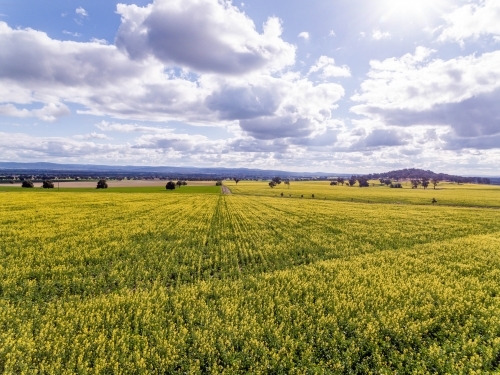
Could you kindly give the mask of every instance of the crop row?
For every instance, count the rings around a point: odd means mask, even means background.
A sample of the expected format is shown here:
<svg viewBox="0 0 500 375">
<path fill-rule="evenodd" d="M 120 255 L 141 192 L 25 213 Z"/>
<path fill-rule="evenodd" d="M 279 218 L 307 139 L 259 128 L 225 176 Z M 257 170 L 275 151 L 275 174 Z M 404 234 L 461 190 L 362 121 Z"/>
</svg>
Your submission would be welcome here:
<svg viewBox="0 0 500 375">
<path fill-rule="evenodd" d="M 182 373 L 423 373 L 490 373 L 499 369 L 500 347 L 500 262 L 498 233 L 420 245 L 411 248 L 320 262 L 310 265 L 231 280 L 200 281 L 180 286 L 172 290 L 155 283 L 147 290 L 124 290 L 89 298 L 71 298 L 49 301 L 42 310 L 35 304 L 31 308 L 4 301 L 0 310 L 0 365 L 3 372 L 24 374 L 41 373 L 59 374 Z"/>
</svg>

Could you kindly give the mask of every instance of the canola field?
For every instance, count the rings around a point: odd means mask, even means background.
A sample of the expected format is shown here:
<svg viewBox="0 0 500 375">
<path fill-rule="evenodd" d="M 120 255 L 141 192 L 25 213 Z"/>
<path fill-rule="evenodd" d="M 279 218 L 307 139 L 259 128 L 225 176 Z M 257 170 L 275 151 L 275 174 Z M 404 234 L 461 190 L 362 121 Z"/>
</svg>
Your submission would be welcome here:
<svg viewBox="0 0 500 375">
<path fill-rule="evenodd" d="M 361 374 L 494 373 L 500 371 L 500 209 L 477 208 L 469 186 L 452 188 L 458 207 L 418 204 L 419 192 L 408 189 L 408 204 L 364 203 L 340 199 L 294 199 L 260 195 L 260 184 L 241 181 L 237 187 L 227 183 L 234 194 L 153 192 L 23 191 L 0 192 L 0 374 L 218 374 L 223 373 L 290 374 Z M 485 191 L 485 206 L 493 206 L 500 189 L 476 187 Z M 311 188 L 292 184 L 289 190 Z M 363 188 L 343 188 L 359 193 Z"/>
<path fill-rule="evenodd" d="M 382 186 L 378 180 L 371 180 L 370 184 L 376 185 L 361 189 L 357 184 L 351 188 L 347 184 L 332 187 L 328 181 L 298 181 L 291 181 L 289 187 L 283 183 L 273 188 L 269 187 L 268 182 L 262 181 L 242 181 L 237 184 L 233 181 L 224 182 L 235 194 L 272 196 L 281 197 L 281 192 L 286 199 L 290 196 L 294 198 L 312 199 L 312 193 L 316 199 L 323 199 L 364 203 L 416 204 L 421 205 L 429 205 L 434 197 L 439 205 L 477 207 L 500 207 L 500 186 L 469 184 L 461 184 L 441 182 L 435 188 L 431 185 L 425 190 L 421 187 L 412 190 L 410 181 L 401 181 L 403 188 L 390 188 L 386 186 Z"/>
</svg>

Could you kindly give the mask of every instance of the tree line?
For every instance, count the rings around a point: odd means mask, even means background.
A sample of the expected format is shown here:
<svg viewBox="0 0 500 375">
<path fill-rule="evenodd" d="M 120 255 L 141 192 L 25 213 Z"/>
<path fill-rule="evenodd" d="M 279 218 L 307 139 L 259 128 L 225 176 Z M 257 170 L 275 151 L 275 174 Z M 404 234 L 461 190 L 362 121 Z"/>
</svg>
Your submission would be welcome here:
<svg viewBox="0 0 500 375">
<path fill-rule="evenodd" d="M 390 179 L 395 181 L 408 180 L 422 180 L 426 179 L 428 181 L 434 180 L 441 181 L 447 181 L 459 183 L 491 184 L 491 180 L 489 178 L 481 177 L 466 177 L 455 175 L 451 175 L 443 173 L 437 173 L 427 170 L 413 168 L 396 170 L 383 173 L 374 173 L 361 176 L 368 180 Z"/>
</svg>

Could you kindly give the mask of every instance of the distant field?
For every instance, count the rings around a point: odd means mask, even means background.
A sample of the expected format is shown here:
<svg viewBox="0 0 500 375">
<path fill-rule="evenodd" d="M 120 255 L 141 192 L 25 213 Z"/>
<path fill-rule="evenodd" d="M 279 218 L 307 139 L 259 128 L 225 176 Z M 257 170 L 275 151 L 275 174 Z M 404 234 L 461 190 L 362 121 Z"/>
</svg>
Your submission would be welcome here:
<svg viewBox="0 0 500 375">
<path fill-rule="evenodd" d="M 326 181 L 291 182 L 289 187 L 282 183 L 274 188 L 269 187 L 268 182 L 262 181 L 241 181 L 237 184 L 233 181 L 226 181 L 225 185 L 229 187 L 234 194 L 274 196 L 281 197 L 281 192 L 286 197 L 299 198 L 303 195 L 304 199 L 311 199 L 313 193 L 316 199 L 327 199 L 341 201 L 349 201 L 365 203 L 381 203 L 430 205 L 433 198 L 437 200 L 439 205 L 467 206 L 500 207 L 500 186 L 468 184 L 463 185 L 440 183 L 434 191 L 432 186 L 424 190 L 423 188 L 411 189 L 410 183 L 402 182 L 403 189 L 395 189 L 380 185 L 377 180 L 377 185 L 363 188 L 343 186 L 332 186 Z"/>
<path fill-rule="evenodd" d="M 109 188 L 136 187 L 164 187 L 168 181 L 152 180 L 109 180 L 107 181 Z M 64 181 L 62 182 L 56 182 L 54 183 L 57 188 L 58 184 L 60 188 L 95 188 L 97 184 L 97 181 Z M 188 181 L 188 186 L 215 186 L 215 181 Z M 11 183 L 2 182 L 0 184 L 0 188 L 7 186 L 16 187 L 20 188 L 22 183 L 9 184 Z M 38 182 L 34 184 L 36 189 L 42 186 L 42 183 Z"/>
<path fill-rule="evenodd" d="M 290 191 L 334 192 L 330 197 L 352 194 L 355 200 L 281 199 L 273 196 L 220 195 L 220 187 L 184 187 L 172 192 L 152 187 L 51 191 L 40 189 L 9 189 L 0 195 L 0 373 L 24 374 L 181 373 L 490 373 L 500 370 L 500 210 L 479 208 L 418 205 L 415 200 L 427 193 L 402 189 L 411 205 L 365 204 L 359 203 L 370 190 L 384 202 L 390 202 L 388 188 L 331 188 L 320 183 L 292 183 Z M 452 186 L 445 190 L 463 205 L 476 205 L 474 192 L 483 191 L 485 201 L 495 202 L 497 190 L 486 187 Z M 240 182 L 233 192 L 268 194 L 261 183 Z M 121 189 L 138 189 L 125 195 Z"/>
<path fill-rule="evenodd" d="M 175 194 L 205 194 L 209 193 L 216 194 L 221 193 L 221 186 L 214 186 L 215 182 L 212 186 L 202 185 L 193 186 L 191 185 L 181 187 L 174 190 L 166 190 L 165 186 L 146 186 L 124 187 L 115 187 L 111 186 L 106 189 L 96 189 L 95 186 L 91 188 L 79 187 L 61 187 L 58 189 L 56 184 L 54 189 L 42 189 L 41 187 L 29 188 L 22 188 L 18 186 L 4 185 L 5 186 L 0 185 L 0 192 L 21 192 L 27 194 L 32 193 L 45 194 L 49 194 L 66 192 L 81 193 L 86 192 L 88 193 L 93 192 L 97 194 L 120 193 L 154 193 Z"/>
</svg>

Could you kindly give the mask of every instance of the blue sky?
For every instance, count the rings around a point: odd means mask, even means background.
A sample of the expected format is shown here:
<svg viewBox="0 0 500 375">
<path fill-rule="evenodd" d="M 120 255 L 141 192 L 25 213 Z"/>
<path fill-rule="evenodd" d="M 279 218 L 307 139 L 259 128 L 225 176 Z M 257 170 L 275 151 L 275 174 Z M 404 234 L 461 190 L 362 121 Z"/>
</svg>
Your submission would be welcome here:
<svg viewBox="0 0 500 375">
<path fill-rule="evenodd" d="M 279 1 L 249 0 L 241 3 L 216 0 L 98 1 L 55 0 L 50 2 L 0 0 L 0 161 L 81 163 L 123 165 L 217 166 L 356 173 L 412 167 L 472 175 L 496 175 L 500 159 L 500 4 L 498 0 L 351 0 Z"/>
</svg>

